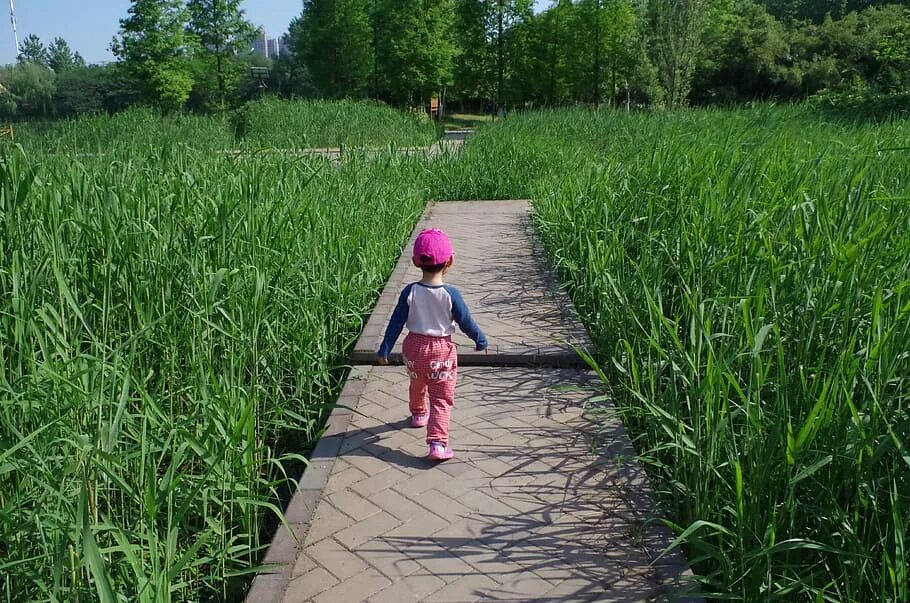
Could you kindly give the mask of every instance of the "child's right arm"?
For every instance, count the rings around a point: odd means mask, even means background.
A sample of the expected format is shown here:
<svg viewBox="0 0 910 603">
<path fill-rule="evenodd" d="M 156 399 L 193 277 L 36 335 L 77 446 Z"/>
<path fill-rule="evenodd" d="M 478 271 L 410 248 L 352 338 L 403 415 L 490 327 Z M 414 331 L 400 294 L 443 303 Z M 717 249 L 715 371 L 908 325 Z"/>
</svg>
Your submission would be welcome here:
<svg viewBox="0 0 910 603">
<path fill-rule="evenodd" d="M 485 335 L 473 319 L 458 289 L 454 287 L 445 286 L 452 300 L 452 312 L 453 318 L 465 334 L 475 342 L 475 351 L 487 350 L 488 342 Z"/>
<path fill-rule="evenodd" d="M 408 300 L 413 284 L 409 284 L 404 289 L 400 295 L 396 308 L 393 312 L 386 330 L 384 338 L 377 354 L 381 363 L 386 364 L 389 356 L 407 320 L 409 308 Z"/>
</svg>

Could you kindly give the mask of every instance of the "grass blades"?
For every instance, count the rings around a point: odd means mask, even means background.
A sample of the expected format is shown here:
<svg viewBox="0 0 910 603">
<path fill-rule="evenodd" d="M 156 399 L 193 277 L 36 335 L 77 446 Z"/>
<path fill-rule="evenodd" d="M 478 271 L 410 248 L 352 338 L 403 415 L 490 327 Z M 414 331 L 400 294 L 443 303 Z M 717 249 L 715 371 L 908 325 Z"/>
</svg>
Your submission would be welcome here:
<svg viewBox="0 0 910 603">
<path fill-rule="evenodd" d="M 903 154 L 879 152 L 906 139 L 908 124 L 898 121 L 874 125 L 821 121 L 799 109 L 758 108 L 744 111 L 695 111 L 664 115 L 574 112 L 530 116 L 517 128 L 534 141 L 568 135 L 553 147 L 575 144 L 588 151 L 578 167 L 563 164 L 560 176 L 541 175 L 528 181 L 527 192 L 535 197 L 536 223 L 553 260 L 567 282 L 597 344 L 607 390 L 619 408 L 655 481 L 665 510 L 710 594 L 745 601 L 903 601 L 908 599 L 906 541 L 910 524 L 910 472 L 906 444 L 910 435 L 910 365 L 906 343 L 910 340 L 910 212 L 904 200 L 910 187 L 910 165 Z M 510 128 L 513 146 L 525 146 Z"/>
<path fill-rule="evenodd" d="M 323 161 L 238 159 L 177 146 L 146 150 L 140 162 L 131 152 L 77 160 L 13 150 L 0 160 L 0 430 L 0 601 L 80 600 L 168 601 L 240 599 L 267 542 L 264 525 L 281 512 L 275 505 L 280 491 L 287 489 L 344 378 L 345 355 L 425 204 L 422 160 L 385 157 L 336 165 Z"/>
<path fill-rule="evenodd" d="M 512 115 L 483 126 L 462 152 L 435 158 L 352 152 L 337 164 L 292 153 L 224 153 L 226 149 L 349 145 L 386 146 L 422 145 L 436 136 L 431 125 L 363 103 L 277 103 L 266 99 L 247 108 L 239 141 L 225 118 L 161 117 L 148 112 L 16 128 L 21 147 L 4 147 L 0 170 L 0 600 L 220 601 L 241 599 L 286 492 L 344 377 L 344 357 L 427 199 L 532 198 L 537 229 L 596 342 L 598 371 L 653 478 L 665 517 L 710 596 L 748 601 L 907 601 L 910 493 L 910 241 L 908 121 L 848 122 L 814 114 L 810 108 L 758 106 L 738 111 L 702 110 L 668 113 L 568 110 Z"/>
</svg>

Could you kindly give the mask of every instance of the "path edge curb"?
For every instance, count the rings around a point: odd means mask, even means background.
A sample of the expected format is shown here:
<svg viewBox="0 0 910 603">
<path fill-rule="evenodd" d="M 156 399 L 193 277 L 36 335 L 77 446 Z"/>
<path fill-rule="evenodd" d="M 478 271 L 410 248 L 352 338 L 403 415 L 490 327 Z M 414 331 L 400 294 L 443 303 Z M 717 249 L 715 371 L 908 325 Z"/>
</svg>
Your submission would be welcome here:
<svg viewBox="0 0 910 603">
<path fill-rule="evenodd" d="M 290 501 L 284 511 L 286 523 L 280 524 L 260 564 L 263 568 L 257 572 L 244 599 L 245 603 L 280 603 L 291 580 L 295 563 L 310 526 L 313 514 L 327 484 L 349 425 L 354 415 L 359 400 L 363 393 L 371 367 L 355 365 L 350 367 L 350 372 L 332 410 L 326 420 L 324 433 L 317 442 Z"/>
</svg>

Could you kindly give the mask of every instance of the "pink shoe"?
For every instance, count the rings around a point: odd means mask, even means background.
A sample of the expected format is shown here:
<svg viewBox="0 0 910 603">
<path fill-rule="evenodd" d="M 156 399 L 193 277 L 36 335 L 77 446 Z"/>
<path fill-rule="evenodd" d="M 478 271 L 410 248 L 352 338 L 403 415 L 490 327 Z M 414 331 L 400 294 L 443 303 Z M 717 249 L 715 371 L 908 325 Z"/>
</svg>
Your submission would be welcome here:
<svg viewBox="0 0 910 603">
<path fill-rule="evenodd" d="M 440 442 L 431 442 L 429 452 L 427 459 L 438 461 L 444 461 L 453 458 L 454 454 L 453 450 L 445 444 Z"/>
<path fill-rule="evenodd" d="M 425 427 L 428 423 L 429 417 L 429 413 L 421 413 L 419 414 L 412 414 L 411 419 L 411 427 L 416 428 Z"/>
</svg>

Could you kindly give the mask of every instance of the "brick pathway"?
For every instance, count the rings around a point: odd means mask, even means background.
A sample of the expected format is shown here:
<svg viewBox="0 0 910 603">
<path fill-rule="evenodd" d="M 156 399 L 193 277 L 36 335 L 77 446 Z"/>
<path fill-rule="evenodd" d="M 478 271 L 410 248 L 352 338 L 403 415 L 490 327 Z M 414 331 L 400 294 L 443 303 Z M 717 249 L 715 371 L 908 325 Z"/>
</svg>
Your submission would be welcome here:
<svg viewBox="0 0 910 603">
<path fill-rule="evenodd" d="M 294 149 L 259 149 L 254 151 L 238 149 L 225 150 L 224 153 L 235 159 L 247 155 L 277 154 L 287 156 L 310 157 L 320 157 L 333 161 L 340 161 L 342 156 L 354 154 L 363 154 L 369 157 L 380 156 L 388 152 L 388 148 L 355 147 L 317 147 Z M 456 131 L 445 135 L 428 147 L 402 147 L 393 149 L 395 153 L 401 155 L 416 155 L 425 154 L 430 158 L 434 158 L 439 155 L 457 152 L 473 131 Z"/>
<path fill-rule="evenodd" d="M 355 366 L 286 514 L 288 525 L 279 529 L 265 559 L 268 569 L 257 577 L 246 601 L 320 602 L 377 601 L 644 601 L 686 599 L 686 565 L 678 551 L 654 561 L 671 540 L 669 533 L 652 522 L 651 488 L 620 422 L 609 418 L 610 404 L 599 397 L 594 376 L 584 369 L 539 367 L 565 355 L 565 347 L 552 339 L 571 338 L 584 345 L 587 340 L 564 297 L 546 273 L 527 227 L 527 205 L 522 202 L 439 203 L 428 210 L 428 221 L 445 228 L 453 239 L 457 263 L 448 280 L 461 288 L 478 321 L 498 347 L 491 360 L 501 366 L 465 366 L 460 369 L 451 433 L 456 459 L 435 466 L 426 460 L 425 431 L 407 428 L 407 378 L 400 367 Z M 407 275 L 400 262 L 382 297 L 395 296 Z M 371 360 L 376 336 L 367 334 L 356 352 Z M 387 319 L 389 308 L 378 308 L 368 328 Z M 497 274 L 490 274 L 490 256 L 496 257 Z M 502 366 L 526 362 L 536 366 Z"/>
<path fill-rule="evenodd" d="M 568 296 L 559 289 L 533 233 L 529 218 L 528 201 L 438 202 L 429 207 L 406 247 L 410 250 L 417 232 L 432 225 L 441 228 L 450 236 L 455 252 L 455 262 L 446 280 L 459 288 L 475 319 L 488 336 L 491 345 L 487 352 L 475 352 L 470 339 L 459 333 L 454 338 L 459 345 L 459 361 L 461 365 L 539 365 L 582 366 L 571 344 L 587 347 L 588 337 L 578 320 Z M 420 279 L 420 271 L 412 265 L 409 253 L 403 253 L 351 356 L 354 362 L 371 363 L 404 283 Z M 394 352 L 396 358 L 400 351 L 401 337 Z"/>
</svg>

